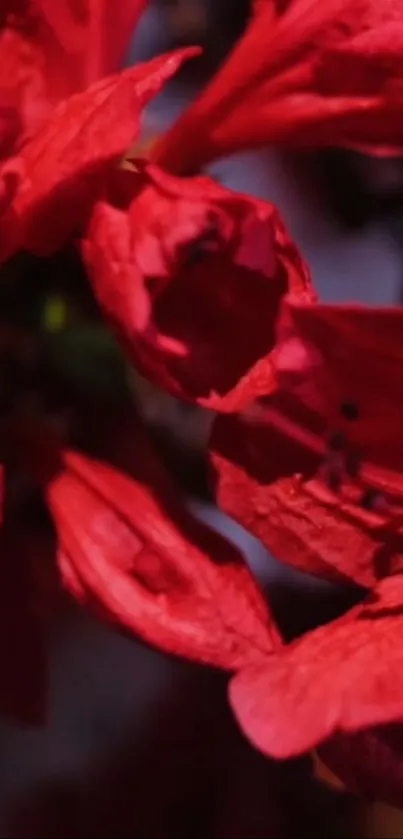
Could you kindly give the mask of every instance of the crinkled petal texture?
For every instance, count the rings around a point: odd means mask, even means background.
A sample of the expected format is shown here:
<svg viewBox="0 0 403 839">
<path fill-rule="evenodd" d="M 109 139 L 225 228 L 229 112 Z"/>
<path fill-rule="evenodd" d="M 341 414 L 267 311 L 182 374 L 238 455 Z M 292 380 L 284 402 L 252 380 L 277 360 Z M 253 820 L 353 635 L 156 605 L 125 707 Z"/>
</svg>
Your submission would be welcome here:
<svg viewBox="0 0 403 839">
<path fill-rule="evenodd" d="M 401 568 L 403 557 L 403 453 L 401 445 L 402 408 L 399 395 L 403 386 L 403 315 L 400 309 L 368 309 L 357 306 L 304 306 L 289 300 L 284 303 L 274 364 L 282 391 L 260 409 L 238 418 L 218 418 L 213 431 L 211 445 L 213 463 L 216 471 L 219 503 L 229 513 L 260 538 L 281 559 L 309 572 L 370 587 L 379 579 Z"/>
<path fill-rule="evenodd" d="M 371 800 L 383 801 L 401 809 L 403 805 L 403 726 L 399 724 L 390 724 L 350 734 L 337 733 L 319 749 L 320 757 L 351 792 Z"/>
<path fill-rule="evenodd" d="M 247 31 L 214 79 L 156 147 L 154 161 L 176 172 L 193 171 L 212 159 L 243 149 L 271 143 L 299 146 L 340 145 L 361 148 L 376 154 L 402 153 L 403 129 L 400 116 L 403 87 L 403 7 L 400 0 L 329 0 L 321 3 L 316 0 L 292 0 L 274 3 L 270 0 L 259 0 Z"/>
<path fill-rule="evenodd" d="M 20 185 L 11 207 L 14 223 L 13 245 L 5 243 L 7 257 L 11 247 L 19 245 L 40 255 L 46 255 L 56 250 L 74 233 L 79 233 L 84 225 L 95 199 L 102 191 L 104 177 L 129 147 L 139 132 L 141 113 L 148 101 L 159 92 L 164 83 L 176 72 L 184 59 L 194 54 L 191 48 L 167 54 L 103 80 L 64 101 L 58 106 L 33 139 L 24 146 L 18 159 L 2 167 L 5 172 L 10 165 L 14 170 L 18 165 Z"/>
<path fill-rule="evenodd" d="M 5 95 L 19 118 L 18 130 L 13 137 L 15 147 L 32 137 L 58 102 L 76 92 L 84 89 L 103 77 L 119 70 L 137 22 L 147 4 L 147 0 L 120 0 L 112 4 L 107 0 L 60 0 L 56 3 L 51 0 L 35 0 L 35 4 L 28 0 L 3 0 L 0 15 L 0 101 Z"/>
<path fill-rule="evenodd" d="M 102 202 L 95 209 L 84 250 L 84 254 L 95 292 L 107 315 L 123 339 L 136 366 L 155 383 L 177 396 L 216 410 L 229 412 L 238 410 L 260 395 L 270 393 L 275 386 L 271 356 L 275 341 L 274 328 L 281 299 L 288 291 L 306 301 L 314 299 L 309 273 L 275 209 L 271 204 L 229 191 L 208 178 L 177 179 L 164 173 L 154 166 L 138 162 L 136 171 L 126 173 L 134 197 L 127 210 Z"/>
<path fill-rule="evenodd" d="M 48 485 L 47 496 L 58 534 L 60 545 L 59 563 L 65 584 L 75 597 L 123 629 L 132 632 L 163 651 L 230 670 L 261 660 L 279 644 L 279 636 L 264 599 L 237 549 L 218 534 L 196 520 L 181 505 L 175 491 L 143 435 L 137 434 L 135 475 L 129 475 L 106 463 L 69 451 L 64 454 L 62 469 Z"/>
<path fill-rule="evenodd" d="M 337 731 L 352 732 L 402 719 L 403 691 L 403 647 L 400 641 L 403 625 L 403 577 L 397 576 L 382 581 L 365 602 L 333 623 L 322 626 L 286 647 L 280 652 L 268 658 L 267 662 L 247 669 L 235 676 L 230 686 L 230 697 L 233 709 L 245 733 L 256 746 L 269 755 L 279 758 L 284 758 L 300 754 L 312 748 Z"/>
</svg>

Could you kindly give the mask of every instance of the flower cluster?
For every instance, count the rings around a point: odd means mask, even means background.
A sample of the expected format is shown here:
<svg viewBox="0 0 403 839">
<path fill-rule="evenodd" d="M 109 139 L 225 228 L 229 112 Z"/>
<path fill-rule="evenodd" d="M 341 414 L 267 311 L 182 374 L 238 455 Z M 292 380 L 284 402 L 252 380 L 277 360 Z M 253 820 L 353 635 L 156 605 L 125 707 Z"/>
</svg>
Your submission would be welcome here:
<svg viewBox="0 0 403 839">
<path fill-rule="evenodd" d="M 46 686 L 43 630 L 62 587 L 92 611 L 164 651 L 230 671 L 230 702 L 246 735 L 266 754 L 283 759 L 320 746 L 322 757 L 353 790 L 403 803 L 403 755 L 400 719 L 403 715 L 403 466 L 399 388 L 403 385 L 403 310 L 324 305 L 318 302 L 308 269 L 274 205 L 228 190 L 203 174 L 191 175 L 218 156 L 267 144 L 352 147 L 379 155 L 403 150 L 403 6 L 399 0 L 256 0 L 245 35 L 200 97 L 143 158 L 129 152 L 139 137 L 143 107 L 198 49 L 188 47 L 120 71 L 128 37 L 146 5 L 145 0 L 57 0 L 4 0 L 0 25 L 0 255 L 5 289 L 17 284 L 23 256 L 39 258 L 39 271 L 68 246 L 80 255 L 99 307 L 130 361 L 147 379 L 175 396 L 216 412 L 209 446 L 219 505 L 286 562 L 317 576 L 362 586 L 362 603 L 337 620 L 285 645 L 266 601 L 237 549 L 191 516 L 134 411 L 94 420 L 89 447 L 73 439 L 32 399 L 33 355 L 16 340 L 17 326 L 0 310 L 0 356 L 23 369 L 23 388 L 0 405 L 2 527 L 0 663 L 3 675 L 0 708 L 20 719 L 37 721 L 44 713 Z M 46 500 L 53 524 L 54 551 L 21 520 L 15 498 L 21 492 L 21 480 Z"/>
</svg>

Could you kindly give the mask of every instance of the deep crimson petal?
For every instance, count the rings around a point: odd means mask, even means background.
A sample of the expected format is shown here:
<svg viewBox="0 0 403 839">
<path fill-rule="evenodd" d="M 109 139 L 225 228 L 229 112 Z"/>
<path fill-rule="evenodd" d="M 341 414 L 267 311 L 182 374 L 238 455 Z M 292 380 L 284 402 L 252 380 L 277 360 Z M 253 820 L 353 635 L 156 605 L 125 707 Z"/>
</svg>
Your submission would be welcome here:
<svg viewBox="0 0 403 839">
<path fill-rule="evenodd" d="M 383 581 L 366 602 L 338 620 L 315 630 L 285 648 L 279 653 L 268 658 L 267 663 L 246 669 L 234 678 L 230 686 L 230 695 L 232 706 L 243 729 L 253 744 L 269 755 L 284 758 L 305 752 L 338 731 L 353 732 L 380 724 L 398 721 L 402 718 L 403 688 L 403 647 L 399 642 L 403 628 L 403 579 L 398 576 Z"/>
<path fill-rule="evenodd" d="M 401 153 L 403 142 L 402 123 L 400 117 L 403 86 L 403 8 L 399 0 L 326 0 L 325 4 L 312 0 L 292 0 L 281 2 L 259 0 L 247 30 L 226 62 L 207 87 L 168 133 L 162 138 L 152 155 L 155 162 L 176 172 L 193 171 L 215 158 L 241 149 L 276 143 L 297 146 L 347 146 L 361 148 L 376 154 Z"/>
<path fill-rule="evenodd" d="M 274 345 L 274 326 L 282 297 L 288 291 L 305 300 L 314 300 L 309 273 L 276 210 L 271 204 L 229 191 L 208 178 L 179 179 L 166 175 L 155 167 L 137 162 L 137 171 L 126 173 L 135 197 L 126 211 L 105 203 L 97 204 L 89 231 L 84 254 L 98 299 L 126 345 L 133 361 L 148 378 L 175 395 L 219 411 L 236 411 L 262 394 L 270 393 L 275 386 L 271 356 Z"/>
<path fill-rule="evenodd" d="M 222 418 L 216 421 L 211 441 L 212 457 L 217 474 L 219 503 L 226 511 L 254 533 L 281 559 L 312 573 L 352 581 L 370 587 L 380 578 L 401 568 L 403 557 L 403 456 L 400 441 L 403 410 L 398 395 L 403 387 L 402 342 L 403 316 L 400 309 L 373 310 L 357 306 L 303 306 L 288 300 L 284 305 L 274 362 L 283 391 L 261 410 L 237 419 Z"/>
<path fill-rule="evenodd" d="M 198 51 L 191 48 L 173 52 L 100 81 L 85 91 L 69 98 L 58 106 L 35 137 L 25 145 L 19 158 L 21 173 L 21 187 L 13 203 L 12 209 L 17 218 L 21 246 L 44 256 L 55 250 L 74 233 L 79 232 L 87 218 L 94 200 L 102 189 L 103 177 L 130 146 L 138 133 L 142 110 L 149 100 L 158 93 L 164 84 L 177 70 L 183 61 Z"/>
<path fill-rule="evenodd" d="M 319 749 L 320 758 L 343 782 L 349 791 L 371 800 L 382 801 L 401 809 L 403 805 L 403 725 L 396 724 L 374 728 L 352 734 L 337 733 Z"/>
<path fill-rule="evenodd" d="M 47 495 L 60 540 L 59 563 L 65 584 L 75 597 L 124 629 L 133 632 L 164 651 L 227 669 L 234 669 L 263 658 L 278 644 L 279 636 L 264 600 L 238 551 L 222 537 L 194 519 L 181 505 L 172 486 L 143 438 L 139 438 L 135 478 L 107 464 L 70 451 L 64 454 L 64 470 L 49 484 Z"/>
</svg>

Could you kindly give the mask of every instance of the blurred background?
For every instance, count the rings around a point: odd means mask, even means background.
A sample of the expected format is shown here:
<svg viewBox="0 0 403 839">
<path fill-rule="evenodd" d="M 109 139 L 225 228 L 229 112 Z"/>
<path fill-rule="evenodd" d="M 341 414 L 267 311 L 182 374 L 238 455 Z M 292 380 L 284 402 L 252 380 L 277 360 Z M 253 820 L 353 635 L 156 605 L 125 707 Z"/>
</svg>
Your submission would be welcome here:
<svg viewBox="0 0 403 839">
<path fill-rule="evenodd" d="M 260 756 L 245 742 L 227 708 L 224 677 L 212 671 L 173 660 L 115 633 L 67 602 L 49 629 L 51 688 L 49 724 L 42 730 L 23 730 L 3 722 L 0 726 L 0 836 L 5 837 L 63 836 L 102 837 L 299 837 L 364 835 L 360 807 L 344 793 L 317 780 L 308 759 L 278 765 Z M 56 379 L 75 394 L 86 392 L 93 406 L 118 403 L 129 391 L 153 432 L 156 442 L 195 512 L 240 545 L 261 582 L 270 589 L 276 615 L 288 639 L 343 612 L 359 595 L 320 583 L 283 567 L 254 539 L 215 509 L 206 476 L 205 447 L 211 420 L 209 413 L 178 403 L 128 371 L 89 297 L 75 257 L 67 252 L 61 262 L 49 262 L 46 277 L 41 266 L 41 296 L 31 299 L 29 288 L 7 297 L 17 328 L 43 330 Z M 286 155 L 280 151 L 264 150 L 223 160 L 211 167 L 211 174 L 228 187 L 271 200 L 279 207 L 291 232 L 309 262 L 321 296 L 327 300 L 359 300 L 374 305 L 402 302 L 403 294 L 403 162 L 379 161 L 340 151 Z M 179 44 L 202 43 L 203 59 L 186 64 L 182 72 L 152 104 L 144 119 L 144 140 L 152 139 L 167 127 L 211 76 L 244 28 L 250 10 L 247 0 L 156 0 L 145 15 L 134 38 L 126 63 L 136 63 Z M 40 271 L 33 259 L 29 271 Z"/>
</svg>

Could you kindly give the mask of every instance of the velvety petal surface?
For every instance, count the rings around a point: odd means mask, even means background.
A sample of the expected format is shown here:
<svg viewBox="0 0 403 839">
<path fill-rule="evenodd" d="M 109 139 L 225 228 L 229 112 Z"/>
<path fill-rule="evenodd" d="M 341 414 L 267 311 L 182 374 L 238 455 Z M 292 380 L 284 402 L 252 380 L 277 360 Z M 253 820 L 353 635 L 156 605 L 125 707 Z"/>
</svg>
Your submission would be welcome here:
<svg viewBox="0 0 403 839">
<path fill-rule="evenodd" d="M 322 626 L 286 647 L 279 653 L 268 658 L 267 662 L 244 670 L 233 679 L 230 688 L 231 703 L 240 724 L 252 743 L 269 755 L 280 758 L 301 754 L 326 739 L 335 732 L 356 732 L 375 725 L 400 721 L 402 717 L 403 679 L 403 646 L 399 643 L 403 626 L 403 577 L 397 576 L 383 581 L 363 604 L 332 623 Z"/>
<path fill-rule="evenodd" d="M 216 471 L 218 499 L 221 506 L 262 540 L 281 559 L 309 572 L 370 587 L 379 579 L 401 568 L 403 556 L 402 451 L 400 443 L 401 405 L 399 394 L 403 385 L 402 338 L 403 316 L 400 309 L 369 309 L 358 306 L 305 306 L 289 300 L 284 303 L 275 358 L 280 393 L 267 401 L 266 405 L 238 418 L 221 418 L 216 421 L 211 440 L 212 459 Z"/>
<path fill-rule="evenodd" d="M 238 550 L 217 533 L 195 519 L 187 512 L 143 434 L 136 434 L 136 466 L 131 475 L 108 464 L 72 451 L 64 453 L 62 468 L 48 485 L 47 496 L 60 541 L 59 562 L 65 584 L 75 597 L 121 628 L 134 633 L 163 651 L 230 670 L 261 659 L 279 644 L 279 636 L 265 601 Z"/>
<path fill-rule="evenodd" d="M 176 72 L 183 60 L 195 53 L 191 48 L 160 56 L 145 64 L 135 66 L 98 82 L 83 92 L 72 96 L 57 107 L 34 138 L 24 146 L 17 160 L 5 164 L 4 172 L 11 166 L 20 172 L 20 187 L 11 206 L 19 245 L 40 255 L 50 254 L 74 234 L 79 234 L 88 217 L 95 199 L 102 192 L 103 179 L 130 146 L 139 131 L 142 111 L 149 100 L 159 92 L 165 82 Z M 6 256 L 10 249 L 5 244 Z"/>
<path fill-rule="evenodd" d="M 95 209 L 84 250 L 84 255 L 95 292 L 106 314 L 124 342 L 135 365 L 152 381 L 177 396 L 219 411 L 229 412 L 239 410 L 260 395 L 269 393 L 276 387 L 271 356 L 275 343 L 275 323 L 282 298 L 288 291 L 307 302 L 315 299 L 309 272 L 272 204 L 230 191 L 205 177 L 180 179 L 167 175 L 155 167 L 138 161 L 134 171 L 126 173 L 133 198 L 128 208 L 101 201 Z"/>
<path fill-rule="evenodd" d="M 402 123 L 400 117 L 403 92 L 403 10 L 400 0 L 330 0 L 322 4 L 314 0 L 292 0 L 274 3 L 270 0 L 259 0 L 246 31 L 225 63 L 196 101 L 161 140 L 154 152 L 154 161 L 176 172 L 193 172 L 215 158 L 241 150 L 274 143 L 298 147 L 349 146 L 364 149 L 375 154 L 401 153 L 403 142 Z"/>
</svg>

